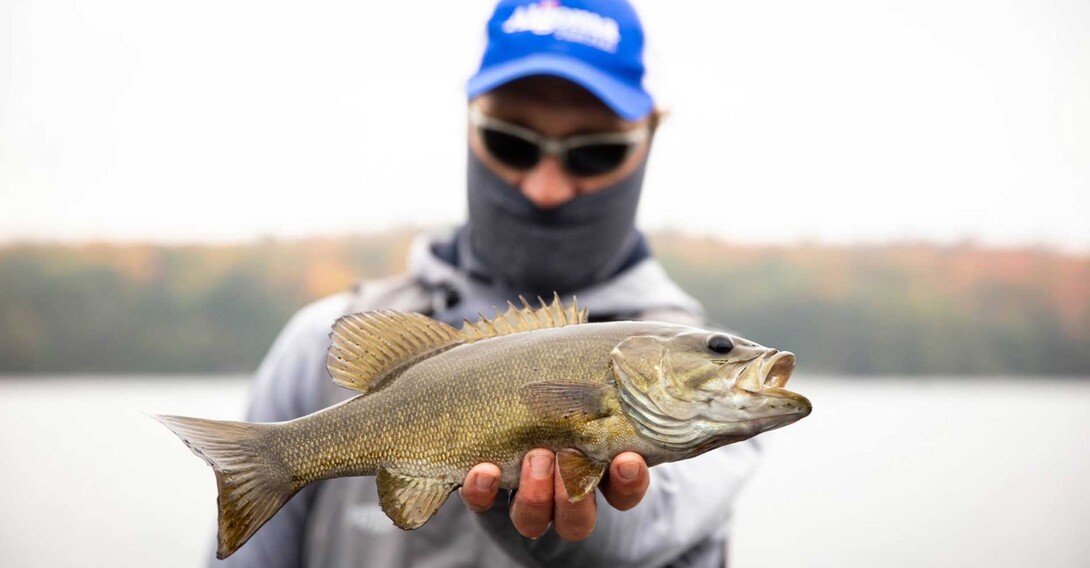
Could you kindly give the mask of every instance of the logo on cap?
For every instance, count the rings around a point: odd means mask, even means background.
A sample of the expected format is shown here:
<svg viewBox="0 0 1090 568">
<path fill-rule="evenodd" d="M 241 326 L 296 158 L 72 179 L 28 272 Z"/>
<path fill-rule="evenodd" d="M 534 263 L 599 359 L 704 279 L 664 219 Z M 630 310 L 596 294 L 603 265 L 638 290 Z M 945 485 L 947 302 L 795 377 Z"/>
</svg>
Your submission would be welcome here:
<svg viewBox="0 0 1090 568">
<path fill-rule="evenodd" d="M 503 32 L 510 34 L 522 32 L 531 32 L 537 35 L 552 35 L 558 40 L 573 42 L 596 48 L 611 53 L 616 52 L 620 37 L 619 25 L 616 20 L 586 10 L 561 6 L 557 0 L 543 0 L 539 3 L 519 6 L 502 25 Z"/>
</svg>

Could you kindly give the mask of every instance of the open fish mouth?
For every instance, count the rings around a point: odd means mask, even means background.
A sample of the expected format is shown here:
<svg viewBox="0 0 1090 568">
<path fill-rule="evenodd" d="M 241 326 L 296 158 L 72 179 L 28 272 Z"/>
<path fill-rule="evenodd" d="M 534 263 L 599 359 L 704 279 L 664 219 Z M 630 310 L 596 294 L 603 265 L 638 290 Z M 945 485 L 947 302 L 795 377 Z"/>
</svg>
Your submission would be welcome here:
<svg viewBox="0 0 1090 568">
<path fill-rule="evenodd" d="M 767 356 L 762 359 L 761 368 L 763 379 L 763 384 L 767 387 L 782 388 L 786 385 L 796 365 L 796 360 L 794 354 L 790 352 L 775 352 L 771 356 Z"/>
<path fill-rule="evenodd" d="M 787 383 L 796 365 L 796 360 L 793 353 L 784 351 L 782 352 L 773 350 L 753 361 L 743 369 L 738 378 L 736 383 L 738 387 L 750 392 L 758 392 L 767 388 L 783 388 Z"/>
</svg>

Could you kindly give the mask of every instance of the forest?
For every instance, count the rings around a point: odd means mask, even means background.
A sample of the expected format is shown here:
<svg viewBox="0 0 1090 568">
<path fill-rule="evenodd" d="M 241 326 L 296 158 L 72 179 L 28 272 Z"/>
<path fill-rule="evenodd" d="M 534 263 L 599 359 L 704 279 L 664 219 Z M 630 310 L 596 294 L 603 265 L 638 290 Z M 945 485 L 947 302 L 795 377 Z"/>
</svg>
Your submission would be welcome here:
<svg viewBox="0 0 1090 568">
<path fill-rule="evenodd" d="M 797 353 L 801 372 L 845 375 L 1039 375 L 1090 376 L 1090 257 L 1038 248 L 998 249 L 967 243 L 944 245 L 917 243 L 864 246 L 799 245 L 791 246 L 744 245 L 674 233 L 650 234 L 653 251 L 678 283 L 706 306 L 710 321 L 761 343 Z M 178 245 L 148 244 L 10 244 L 0 248 L 0 373 L 208 373 L 253 371 L 290 314 L 314 299 L 350 288 L 356 281 L 403 271 L 412 231 L 291 240 L 268 239 L 238 244 Z"/>
</svg>

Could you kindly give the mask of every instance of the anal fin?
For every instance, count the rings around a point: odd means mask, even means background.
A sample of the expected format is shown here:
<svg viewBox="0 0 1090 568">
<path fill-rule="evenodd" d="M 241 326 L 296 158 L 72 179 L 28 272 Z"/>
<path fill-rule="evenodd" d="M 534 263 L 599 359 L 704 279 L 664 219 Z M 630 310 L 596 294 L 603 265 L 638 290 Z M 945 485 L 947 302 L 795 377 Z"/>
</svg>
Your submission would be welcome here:
<svg viewBox="0 0 1090 568">
<path fill-rule="evenodd" d="M 579 501 L 595 490 L 610 463 L 591 459 L 581 452 L 573 449 L 564 449 L 557 452 L 557 462 L 561 477 L 567 493 L 569 502 L 574 503 Z"/>
<path fill-rule="evenodd" d="M 440 508 L 457 485 L 442 480 L 404 475 L 381 468 L 376 477 L 379 498 L 382 509 L 395 525 L 404 530 L 416 529 L 426 523 Z"/>
</svg>

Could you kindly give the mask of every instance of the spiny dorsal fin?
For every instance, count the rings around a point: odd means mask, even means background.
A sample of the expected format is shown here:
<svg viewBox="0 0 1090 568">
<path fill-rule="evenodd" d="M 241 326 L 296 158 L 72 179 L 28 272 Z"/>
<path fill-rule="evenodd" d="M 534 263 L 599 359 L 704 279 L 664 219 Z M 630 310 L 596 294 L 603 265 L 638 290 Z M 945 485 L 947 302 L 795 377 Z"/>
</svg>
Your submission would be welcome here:
<svg viewBox="0 0 1090 568">
<path fill-rule="evenodd" d="M 337 320 L 330 335 L 332 343 L 327 356 L 327 368 L 336 385 L 366 393 L 373 391 L 419 361 L 463 343 L 464 339 L 453 327 L 420 314 L 391 311 L 375 311 L 347 315 Z"/>
<path fill-rule="evenodd" d="M 480 320 L 474 323 L 466 319 L 460 333 L 466 341 L 473 342 L 494 337 L 527 331 L 585 323 L 589 320 L 587 308 L 579 309 L 577 301 L 573 296 L 571 305 L 566 308 L 562 304 L 558 295 L 554 293 L 553 303 L 549 304 L 539 297 L 540 308 L 533 308 L 524 297 L 519 296 L 524 307 L 520 308 L 509 302 L 509 309 L 504 313 L 497 312 L 496 318 L 489 319 L 482 315 Z"/>
</svg>

